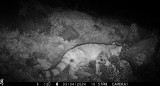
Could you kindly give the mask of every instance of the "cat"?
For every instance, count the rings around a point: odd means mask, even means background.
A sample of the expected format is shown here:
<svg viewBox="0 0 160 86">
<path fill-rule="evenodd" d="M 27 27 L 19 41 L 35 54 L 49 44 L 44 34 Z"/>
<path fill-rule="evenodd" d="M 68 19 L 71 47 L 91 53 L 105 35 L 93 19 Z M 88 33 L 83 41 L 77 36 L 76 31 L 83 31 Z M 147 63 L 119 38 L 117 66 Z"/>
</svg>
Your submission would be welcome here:
<svg viewBox="0 0 160 86">
<path fill-rule="evenodd" d="M 82 70 L 85 75 L 86 73 L 86 76 L 92 76 L 88 73 L 83 71 L 88 65 L 90 61 L 91 61 L 95 60 L 96 62 L 96 73 L 97 75 L 101 75 L 100 68 L 100 64 L 110 65 L 109 64 L 108 58 L 112 56 L 113 55 L 119 56 L 118 55 L 120 54 L 122 47 L 123 46 L 118 46 L 114 44 L 113 45 L 101 44 L 91 43 L 87 43 L 89 44 L 82 44 L 70 49 L 70 50 L 67 51 L 63 56 L 61 60 L 54 69 L 48 70 L 44 72 L 45 76 L 49 79 L 50 78 L 48 77 L 53 78 L 53 76 L 59 75 L 59 73 L 61 73 L 68 65 L 70 66 L 69 71 L 69 75 L 72 79 L 76 79 L 79 77 L 76 74 L 77 71 L 81 70 L 82 73 Z"/>
</svg>

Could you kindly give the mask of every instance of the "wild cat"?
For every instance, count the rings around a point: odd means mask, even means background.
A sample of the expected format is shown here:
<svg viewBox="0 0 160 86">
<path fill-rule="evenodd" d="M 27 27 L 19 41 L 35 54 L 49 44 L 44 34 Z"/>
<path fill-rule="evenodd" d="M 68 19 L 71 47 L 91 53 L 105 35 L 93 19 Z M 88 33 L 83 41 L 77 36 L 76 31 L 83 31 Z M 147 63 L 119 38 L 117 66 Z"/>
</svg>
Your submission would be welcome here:
<svg viewBox="0 0 160 86">
<path fill-rule="evenodd" d="M 107 59 L 113 55 L 119 56 L 118 55 L 120 54 L 122 47 L 123 46 L 118 46 L 114 44 L 113 45 L 99 44 L 90 43 L 88 44 L 83 44 L 75 47 L 67 51 L 64 55 L 61 60 L 54 69 L 45 71 L 45 75 L 47 79 L 52 78 L 50 77 L 54 78 L 52 77 L 60 74 L 58 73 L 61 73 L 68 65 L 70 66 L 69 71 L 69 75 L 72 79 L 76 79 L 79 77 L 76 74 L 76 73 L 78 70 L 82 70 L 83 71 L 83 68 L 87 66 L 91 60 L 92 61 L 95 60 L 96 62 L 96 74 L 99 75 L 101 74 L 100 69 L 100 65 L 101 63 L 107 65 L 109 64 L 107 62 L 103 63 L 102 60 L 102 59 L 106 61 L 108 61 Z M 85 72 L 82 73 L 87 74 L 85 75 L 90 76 L 90 74 Z M 101 57 L 100 55 L 101 53 Z"/>
</svg>

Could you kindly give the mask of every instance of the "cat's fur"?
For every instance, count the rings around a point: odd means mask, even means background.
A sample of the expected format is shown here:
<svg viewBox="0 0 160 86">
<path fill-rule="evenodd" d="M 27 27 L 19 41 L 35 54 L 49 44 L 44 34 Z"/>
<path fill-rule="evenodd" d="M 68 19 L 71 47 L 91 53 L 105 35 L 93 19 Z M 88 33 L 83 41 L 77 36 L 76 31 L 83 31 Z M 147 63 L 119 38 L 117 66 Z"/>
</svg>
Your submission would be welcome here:
<svg viewBox="0 0 160 86">
<path fill-rule="evenodd" d="M 99 75 L 101 74 L 100 69 L 100 64 L 103 64 L 108 65 L 109 63 L 108 58 L 113 55 L 114 55 L 118 56 L 121 51 L 122 47 L 123 46 L 118 46 L 113 44 L 113 45 L 100 44 L 88 43 L 90 44 L 85 44 L 77 46 L 73 48 L 66 52 L 61 60 L 55 68 L 51 70 L 47 71 L 45 71 L 45 75 L 47 78 L 51 77 L 51 75 L 55 76 L 57 75 L 65 69 L 68 65 L 70 66 L 69 70 L 69 74 L 72 79 L 76 79 L 79 77 L 76 74 L 77 71 L 79 70 L 83 71 L 84 68 L 88 66 L 89 62 L 95 60 L 96 62 L 96 74 Z M 85 72 L 83 73 L 87 75 L 88 76 L 90 76 L 90 74 Z M 105 62 L 103 61 L 102 60 L 102 59 L 106 61 Z"/>
</svg>

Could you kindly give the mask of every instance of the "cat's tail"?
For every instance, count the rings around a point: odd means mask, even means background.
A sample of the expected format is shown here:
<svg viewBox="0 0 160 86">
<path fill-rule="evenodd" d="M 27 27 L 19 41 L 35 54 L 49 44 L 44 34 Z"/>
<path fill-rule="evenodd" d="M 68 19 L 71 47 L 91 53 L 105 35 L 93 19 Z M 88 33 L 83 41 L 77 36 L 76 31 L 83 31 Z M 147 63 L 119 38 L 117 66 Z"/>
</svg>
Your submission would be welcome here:
<svg viewBox="0 0 160 86">
<path fill-rule="evenodd" d="M 49 69 L 46 71 L 44 71 L 44 74 L 46 78 L 48 81 L 53 80 L 53 77 L 58 75 L 69 65 L 70 61 L 70 57 L 71 57 L 70 53 L 66 53 L 61 60 L 54 69 Z"/>
</svg>

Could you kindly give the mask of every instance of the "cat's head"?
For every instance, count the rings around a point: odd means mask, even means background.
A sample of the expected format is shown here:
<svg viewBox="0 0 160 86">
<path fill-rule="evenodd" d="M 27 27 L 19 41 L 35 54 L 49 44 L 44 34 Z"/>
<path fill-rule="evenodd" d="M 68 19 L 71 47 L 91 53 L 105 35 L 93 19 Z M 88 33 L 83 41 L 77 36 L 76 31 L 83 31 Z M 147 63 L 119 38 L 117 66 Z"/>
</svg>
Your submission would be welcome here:
<svg viewBox="0 0 160 86">
<path fill-rule="evenodd" d="M 115 46 L 111 48 L 110 51 L 110 55 L 113 56 L 119 56 L 120 52 L 121 54 L 122 46 Z"/>
</svg>

